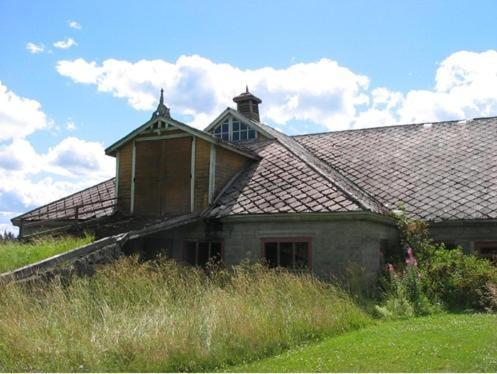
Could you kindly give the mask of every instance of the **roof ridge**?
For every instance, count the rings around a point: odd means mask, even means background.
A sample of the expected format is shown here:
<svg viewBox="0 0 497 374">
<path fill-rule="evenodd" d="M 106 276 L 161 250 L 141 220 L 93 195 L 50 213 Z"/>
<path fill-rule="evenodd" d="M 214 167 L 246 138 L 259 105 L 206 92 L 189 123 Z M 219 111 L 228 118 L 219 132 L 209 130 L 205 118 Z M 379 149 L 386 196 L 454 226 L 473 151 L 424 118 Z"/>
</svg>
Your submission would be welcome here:
<svg viewBox="0 0 497 374">
<path fill-rule="evenodd" d="M 491 116 L 487 117 L 480 117 L 460 119 L 453 120 L 439 121 L 431 121 L 411 123 L 401 124 L 395 124 L 362 128 L 340 130 L 336 130 L 319 132 L 313 133 L 292 135 L 291 138 L 297 138 L 311 136 L 317 136 L 338 133 L 351 132 L 368 131 L 372 131 L 385 129 L 396 128 L 405 128 L 412 127 L 421 126 L 429 124 L 436 125 L 447 125 L 462 122 L 477 121 L 493 119 L 497 119 L 497 116 Z"/>
<path fill-rule="evenodd" d="M 335 168 L 321 160 L 308 149 L 291 137 L 261 122 L 252 121 L 253 123 L 272 135 L 278 142 L 302 161 L 332 183 L 334 185 L 362 208 L 375 212 L 383 213 L 387 211 L 386 207 L 366 191 L 359 187 Z"/>
</svg>

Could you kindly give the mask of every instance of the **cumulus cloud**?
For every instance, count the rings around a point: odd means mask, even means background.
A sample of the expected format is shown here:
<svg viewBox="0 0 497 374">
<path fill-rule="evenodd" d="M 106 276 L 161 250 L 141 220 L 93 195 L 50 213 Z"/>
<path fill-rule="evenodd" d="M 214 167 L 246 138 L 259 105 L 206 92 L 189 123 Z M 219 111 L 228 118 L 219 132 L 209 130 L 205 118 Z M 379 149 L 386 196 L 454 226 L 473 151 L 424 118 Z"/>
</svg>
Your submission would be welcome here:
<svg viewBox="0 0 497 374">
<path fill-rule="evenodd" d="M 46 128 L 48 124 L 46 116 L 41 109 L 41 105 L 38 101 L 21 97 L 10 91 L 0 80 L 0 141 L 16 138 L 23 138 L 37 130 Z"/>
<path fill-rule="evenodd" d="M 32 42 L 28 42 L 26 45 L 26 49 L 32 54 L 38 54 L 43 52 L 44 50 L 44 45 L 42 44 L 36 44 Z"/>
<path fill-rule="evenodd" d="M 166 92 L 166 100 L 174 112 L 191 117 L 191 124 L 200 128 L 204 126 L 228 105 L 232 105 L 231 98 L 241 92 L 246 82 L 250 89 L 264 100 L 262 114 L 265 120 L 280 126 L 292 121 L 304 121 L 325 126 L 332 130 L 426 121 L 432 121 L 497 114 L 497 51 L 477 52 L 460 51 L 449 56 L 437 67 L 433 90 L 413 90 L 405 93 L 392 91 L 385 87 L 370 89 L 368 77 L 357 73 L 329 59 L 322 59 L 315 62 L 294 64 L 280 70 L 269 67 L 243 70 L 228 64 L 217 63 L 200 56 L 182 56 L 174 62 L 159 60 L 141 60 L 136 62 L 108 59 L 100 63 L 80 59 L 58 61 L 57 71 L 75 82 L 95 85 L 98 91 L 109 93 L 116 97 L 126 99 L 130 106 L 138 110 L 151 111 L 156 104 L 159 89 L 163 87 Z"/>
<path fill-rule="evenodd" d="M 246 82 L 250 89 L 264 99 L 264 116 L 275 123 L 284 123 L 290 120 L 306 120 L 322 124 L 343 123 L 347 125 L 356 114 L 356 106 L 367 102 L 366 90 L 369 82 L 367 77 L 357 74 L 329 59 L 322 59 L 313 63 L 294 64 L 285 69 L 264 68 L 251 70 L 243 70 L 228 64 L 217 64 L 208 59 L 195 56 L 181 56 L 174 64 L 163 60 L 142 60 L 135 62 L 112 59 L 107 59 L 100 64 L 82 59 L 58 61 L 57 70 L 61 75 L 71 78 L 75 82 L 95 85 L 99 91 L 110 93 L 116 97 L 125 98 L 134 109 L 150 111 L 156 106 L 159 89 L 164 87 L 166 94 L 166 100 L 175 113 L 191 116 L 193 125 L 200 127 L 204 126 L 230 104 L 233 97 L 242 91 Z"/>
<path fill-rule="evenodd" d="M 46 116 L 41 110 L 41 105 L 36 101 L 20 97 L 0 83 L 0 152 L 0 219 L 0 230 L 12 230 L 9 219 L 28 210 L 89 186 L 111 177 L 114 173 L 114 160 L 104 154 L 104 147 L 101 143 L 87 141 L 73 137 L 67 137 L 44 153 L 39 153 L 25 137 L 37 130 L 50 128 L 54 126 L 51 121 L 47 121 Z M 67 126 L 75 124 L 70 120 Z"/>
<path fill-rule="evenodd" d="M 81 30 L 82 28 L 82 27 L 77 21 L 71 20 L 67 22 L 69 27 L 77 30 Z"/>
<path fill-rule="evenodd" d="M 53 44 L 54 47 L 61 49 L 67 49 L 73 46 L 75 46 L 77 45 L 76 41 L 72 38 L 66 38 L 68 39 L 58 41 L 54 43 Z"/>
</svg>

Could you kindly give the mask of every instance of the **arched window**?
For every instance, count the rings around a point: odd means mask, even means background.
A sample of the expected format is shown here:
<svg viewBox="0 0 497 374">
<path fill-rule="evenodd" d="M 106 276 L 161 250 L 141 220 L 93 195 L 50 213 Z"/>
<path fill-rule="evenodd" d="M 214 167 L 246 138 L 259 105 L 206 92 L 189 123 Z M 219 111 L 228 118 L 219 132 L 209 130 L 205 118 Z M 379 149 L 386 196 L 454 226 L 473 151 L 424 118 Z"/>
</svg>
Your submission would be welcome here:
<svg viewBox="0 0 497 374">
<path fill-rule="evenodd" d="M 215 136 L 223 140 L 233 142 L 235 143 L 240 142 L 245 142 L 257 139 L 257 132 L 249 126 L 241 122 L 236 119 L 230 117 L 228 118 L 215 128 L 213 132 Z"/>
</svg>

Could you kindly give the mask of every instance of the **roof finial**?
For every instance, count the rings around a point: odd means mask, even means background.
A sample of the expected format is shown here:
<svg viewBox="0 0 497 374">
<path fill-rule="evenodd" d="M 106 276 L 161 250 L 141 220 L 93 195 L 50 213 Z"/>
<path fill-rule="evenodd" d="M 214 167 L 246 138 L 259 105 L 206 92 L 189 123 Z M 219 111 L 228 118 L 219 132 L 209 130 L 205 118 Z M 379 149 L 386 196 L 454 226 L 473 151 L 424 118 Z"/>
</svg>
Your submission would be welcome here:
<svg viewBox="0 0 497 374">
<path fill-rule="evenodd" d="M 249 93 L 248 86 L 246 83 L 246 91 L 244 92 Z"/>
<path fill-rule="evenodd" d="M 162 87 L 161 89 L 161 93 L 159 103 L 157 108 L 154 112 L 152 116 L 152 120 L 153 119 L 160 116 L 163 117 L 170 118 L 170 111 L 168 107 L 164 104 L 164 94 L 163 96 L 164 91 Z"/>
</svg>

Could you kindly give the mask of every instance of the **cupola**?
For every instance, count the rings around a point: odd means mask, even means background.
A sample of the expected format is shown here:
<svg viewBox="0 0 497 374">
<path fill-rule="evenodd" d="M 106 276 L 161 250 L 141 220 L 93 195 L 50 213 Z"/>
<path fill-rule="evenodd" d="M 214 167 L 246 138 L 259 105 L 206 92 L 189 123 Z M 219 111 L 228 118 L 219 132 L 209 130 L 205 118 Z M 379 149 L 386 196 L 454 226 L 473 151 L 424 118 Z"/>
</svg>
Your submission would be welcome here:
<svg viewBox="0 0 497 374">
<path fill-rule="evenodd" d="M 251 93 L 250 93 L 246 85 L 246 91 L 235 97 L 233 99 L 234 102 L 237 103 L 237 111 L 245 116 L 250 119 L 254 120 L 258 122 L 260 121 L 259 110 L 258 105 L 263 101 Z"/>
</svg>

